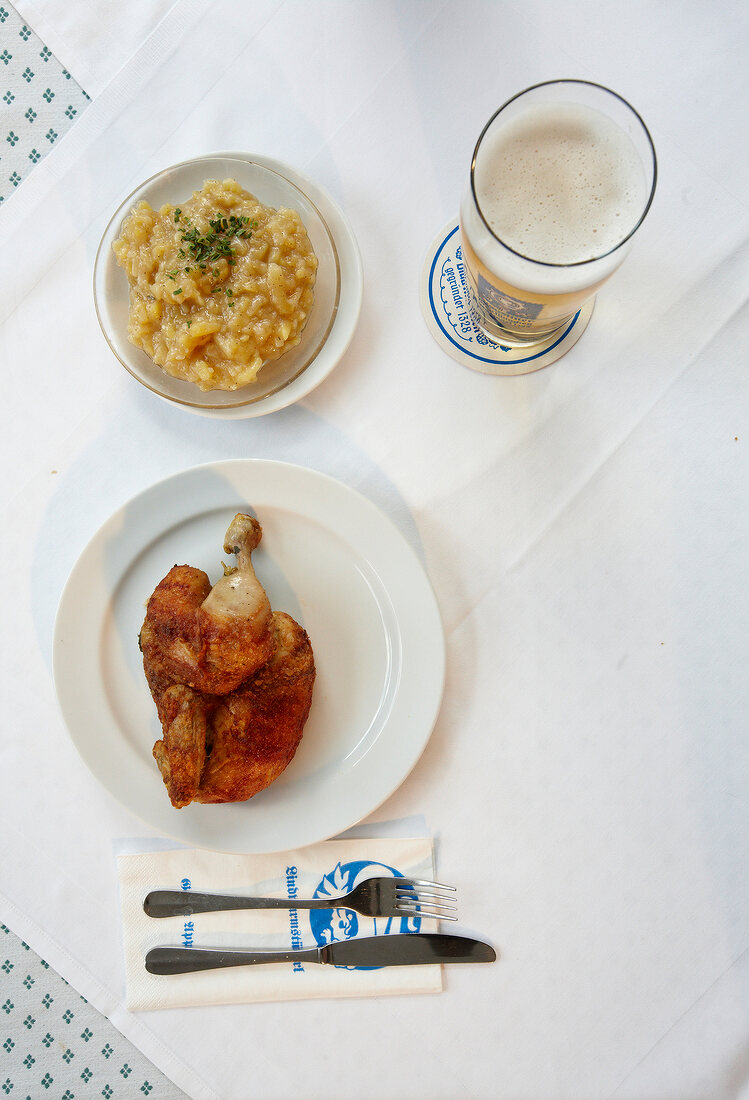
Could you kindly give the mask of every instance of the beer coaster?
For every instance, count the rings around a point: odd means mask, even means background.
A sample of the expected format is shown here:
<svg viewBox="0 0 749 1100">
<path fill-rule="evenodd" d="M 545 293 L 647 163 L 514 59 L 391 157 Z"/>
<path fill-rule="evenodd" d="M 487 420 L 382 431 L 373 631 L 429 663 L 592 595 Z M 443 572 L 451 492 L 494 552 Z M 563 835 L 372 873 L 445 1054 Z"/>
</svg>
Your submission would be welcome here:
<svg viewBox="0 0 749 1100">
<path fill-rule="evenodd" d="M 455 360 L 470 368 L 488 374 L 505 376 L 522 375 L 541 369 L 559 359 L 577 342 L 587 326 L 594 308 L 594 298 L 590 299 L 571 320 L 560 334 L 556 333 L 542 342 L 521 347 L 511 347 L 495 343 L 485 335 L 473 318 L 465 270 L 462 260 L 459 227 L 450 223 L 437 237 L 430 248 L 423 267 L 420 290 L 422 311 L 428 327 L 438 344 Z"/>
</svg>

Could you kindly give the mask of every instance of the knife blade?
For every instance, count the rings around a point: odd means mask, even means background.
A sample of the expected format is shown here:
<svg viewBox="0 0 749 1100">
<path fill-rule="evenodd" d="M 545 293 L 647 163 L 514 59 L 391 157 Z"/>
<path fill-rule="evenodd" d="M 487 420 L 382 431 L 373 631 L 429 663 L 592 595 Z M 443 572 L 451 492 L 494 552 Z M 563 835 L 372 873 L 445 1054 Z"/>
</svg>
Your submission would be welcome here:
<svg viewBox="0 0 749 1100">
<path fill-rule="evenodd" d="M 396 965 L 422 965 L 449 963 L 479 963 L 496 961 L 496 952 L 490 945 L 472 938 L 453 935 L 422 933 L 409 933 L 349 939 L 314 948 L 282 951 L 243 951 L 162 946 L 151 949 L 145 957 L 146 970 L 152 974 L 167 975 L 228 967 L 283 962 L 296 962 L 334 965 L 340 967 L 377 968 Z"/>
</svg>

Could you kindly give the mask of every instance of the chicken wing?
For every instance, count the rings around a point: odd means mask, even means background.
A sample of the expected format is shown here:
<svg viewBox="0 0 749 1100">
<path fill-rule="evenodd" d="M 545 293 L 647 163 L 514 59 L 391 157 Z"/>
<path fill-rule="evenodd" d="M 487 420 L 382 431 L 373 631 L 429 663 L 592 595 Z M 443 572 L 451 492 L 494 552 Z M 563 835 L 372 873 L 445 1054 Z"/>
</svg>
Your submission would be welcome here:
<svg viewBox="0 0 749 1100">
<path fill-rule="evenodd" d="M 207 721 L 211 710 L 210 698 L 181 685 L 172 685 L 163 692 L 157 701 L 163 729 L 163 739 L 156 742 L 153 748 L 153 755 L 161 772 L 172 803 L 177 808 L 188 805 L 197 794 L 206 758 Z"/>
</svg>

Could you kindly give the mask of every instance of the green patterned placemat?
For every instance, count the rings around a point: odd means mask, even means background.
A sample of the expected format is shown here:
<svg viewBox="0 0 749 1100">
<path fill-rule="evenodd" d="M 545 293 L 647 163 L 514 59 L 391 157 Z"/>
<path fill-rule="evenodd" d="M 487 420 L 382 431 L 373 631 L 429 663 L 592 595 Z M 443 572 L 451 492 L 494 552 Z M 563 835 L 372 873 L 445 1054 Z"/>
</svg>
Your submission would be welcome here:
<svg viewBox="0 0 749 1100">
<path fill-rule="evenodd" d="M 16 10 L 7 0 L 0 0 L 0 162 L 0 204 L 8 199 L 23 180 L 70 127 L 90 101 L 88 96 L 35 33 L 25 24 Z"/>
<path fill-rule="evenodd" d="M 115 1100 L 185 1100 L 185 1094 L 167 1078 L 59 975 L 8 928 L 0 923 L 0 1100 L 40 1100 L 93 1100 L 100 1097 Z"/>
</svg>

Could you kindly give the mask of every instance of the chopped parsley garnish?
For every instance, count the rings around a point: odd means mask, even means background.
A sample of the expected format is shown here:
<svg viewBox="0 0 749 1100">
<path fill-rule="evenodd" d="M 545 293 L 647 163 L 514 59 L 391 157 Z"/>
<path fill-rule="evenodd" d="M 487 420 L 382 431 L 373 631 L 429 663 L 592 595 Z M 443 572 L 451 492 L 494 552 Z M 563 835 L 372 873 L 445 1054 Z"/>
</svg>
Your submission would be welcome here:
<svg viewBox="0 0 749 1100">
<path fill-rule="evenodd" d="M 212 276 L 217 279 L 221 273 L 214 265 L 223 258 L 232 266 L 236 261 L 232 244 L 233 239 L 249 239 L 257 225 L 257 221 L 251 221 L 249 217 L 232 215 L 209 220 L 209 230 L 203 234 L 193 225 L 189 217 L 182 218 L 182 210 L 178 207 L 174 212 L 174 222 L 181 225 L 181 242 L 184 247 L 180 249 L 180 256 L 187 257 L 188 252 L 194 266 L 204 273 L 210 269 Z M 190 268 L 184 268 L 188 273 Z"/>
</svg>

